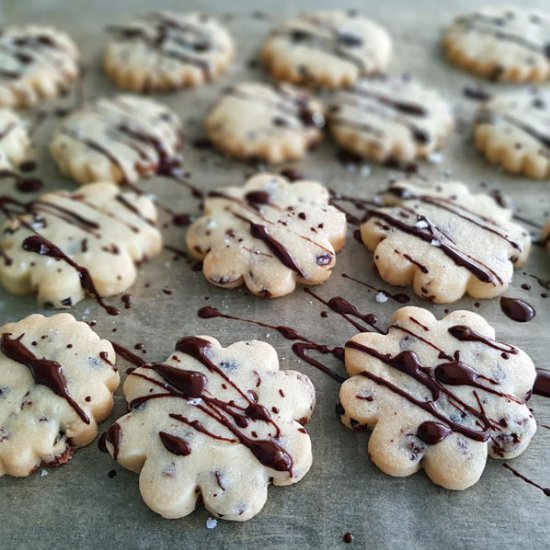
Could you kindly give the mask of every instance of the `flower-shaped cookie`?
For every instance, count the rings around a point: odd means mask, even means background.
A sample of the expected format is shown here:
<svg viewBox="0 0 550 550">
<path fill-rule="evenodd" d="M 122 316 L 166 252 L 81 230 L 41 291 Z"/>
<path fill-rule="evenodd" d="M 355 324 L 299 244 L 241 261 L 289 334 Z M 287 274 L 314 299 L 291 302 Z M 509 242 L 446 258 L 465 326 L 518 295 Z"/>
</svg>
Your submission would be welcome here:
<svg viewBox="0 0 550 550">
<path fill-rule="evenodd" d="M 111 183 L 97 183 L 84 186 L 74 193 L 62 191 L 48 193 L 29 203 L 18 205 L 25 211 L 5 223 L 0 234 L 0 282 L 12 293 L 22 295 L 37 291 L 39 303 L 53 307 L 71 307 L 89 294 L 101 301 L 101 297 L 111 296 L 124 291 L 133 284 L 137 275 L 136 264 L 159 253 L 161 249 L 161 235 L 155 224 L 156 210 L 151 199 L 133 192 L 121 192 L 120 187 Z"/>
<path fill-rule="evenodd" d="M 228 520 L 245 521 L 258 513 L 266 502 L 268 484 L 287 485 L 298 482 L 309 470 L 312 460 L 310 436 L 303 426 L 313 412 L 315 392 L 309 378 L 295 371 L 280 371 L 276 351 L 267 343 L 256 341 L 238 342 L 224 349 L 213 337 L 182 337 L 177 343 L 175 351 L 164 364 L 148 364 L 133 370 L 124 383 L 124 394 L 131 410 L 108 430 L 100 443 L 121 465 L 140 474 L 140 490 L 145 503 L 152 509 L 167 518 L 178 518 L 192 513 L 201 495 L 205 506 L 211 513 Z"/>
<path fill-rule="evenodd" d="M 108 30 L 113 37 L 106 47 L 104 61 L 105 69 L 110 78 L 120 87 L 138 92 L 165 91 L 200 85 L 207 81 L 216 79 L 226 68 L 233 56 L 234 50 L 233 42 L 227 31 L 213 18 L 207 15 L 196 13 L 185 14 L 165 12 L 153 12 L 124 25 L 109 25 Z"/>
<path fill-rule="evenodd" d="M 500 165 L 509 172 L 516 174 L 524 174 L 531 178 L 544 179 L 550 177 L 550 92 L 533 88 L 529 88 L 510 93 L 499 95 L 486 102 L 480 109 L 477 117 L 475 129 L 475 143 L 478 150 L 482 151 L 491 164 Z"/>
<path fill-rule="evenodd" d="M 226 89 L 211 109 L 205 121 L 205 127 L 209 138 L 217 148 L 235 158 L 278 163 L 303 157 L 307 151 L 321 140 L 325 122 L 322 104 L 307 92 L 285 84 L 272 85 L 258 82 L 243 82 Z"/>
<path fill-rule="evenodd" d="M 4 27 L 0 36 L 0 106 L 23 107 L 35 105 L 46 99 L 53 99 L 68 88 L 78 77 L 80 73 L 78 51 L 74 43 L 68 35 L 52 27 L 33 25 Z"/>
<path fill-rule="evenodd" d="M 77 322 L 73 316 L 65 313 L 47 317 L 35 314 L 17 322 L 0 327 L 0 476 L 6 474 L 20 477 L 29 475 L 43 463 L 50 465 L 62 464 L 70 460 L 76 448 L 87 445 L 97 436 L 97 423 L 107 418 L 113 407 L 113 393 L 119 385 L 119 375 L 115 367 L 115 354 L 109 341 L 101 339 L 85 322 Z"/>
<path fill-rule="evenodd" d="M 23 160 L 30 143 L 27 131 L 22 121 L 22 119 L 9 109 L 0 109 L 0 170 L 10 170 L 16 168 L 19 163 Z"/>
<path fill-rule="evenodd" d="M 405 182 L 399 182 L 389 187 L 383 196 L 386 206 L 369 210 L 361 227 L 361 238 L 365 245 L 374 252 L 374 262 L 382 279 L 397 286 L 411 285 L 419 296 L 437 303 L 455 302 L 465 294 L 477 298 L 489 298 L 503 294 L 511 282 L 514 267 L 523 265 L 530 251 L 530 237 L 527 231 L 511 221 L 512 212 L 502 207 L 489 195 L 472 195 L 466 186 L 460 183 L 446 183 L 430 188 L 421 188 Z"/>
<path fill-rule="evenodd" d="M 346 345 L 345 357 L 346 369 L 350 377 L 339 390 L 343 424 L 355 429 L 365 425 L 373 430 L 368 443 L 369 456 L 380 469 L 393 476 L 408 476 L 423 468 L 433 482 L 449 489 L 464 489 L 479 481 L 488 457 L 509 459 L 517 456 L 525 450 L 536 430 L 536 423 L 524 400 L 530 395 L 536 374 L 532 361 L 523 351 L 511 345 L 495 341 L 495 331 L 481 316 L 465 311 L 454 311 L 438 322 L 430 312 L 421 308 L 406 307 L 397 311 L 387 334 L 364 333 L 356 335 Z"/>
<path fill-rule="evenodd" d="M 179 151 L 182 142 L 181 123 L 177 114 L 161 103 L 129 94 L 124 94 L 113 97 L 101 98 L 78 109 L 60 122 L 54 133 L 50 147 L 52 155 L 63 173 L 80 183 L 87 183 L 101 181 L 110 181 L 118 183 L 134 183 L 141 178 L 157 174 L 171 175 L 180 162 Z"/>
<path fill-rule="evenodd" d="M 254 294 L 264 297 L 278 297 L 291 293 L 298 283 L 313 285 L 321 283 L 328 279 L 335 264 L 335 254 L 344 246 L 346 229 L 346 216 L 328 204 L 329 193 L 321 184 L 311 181 L 301 181 L 291 184 L 283 177 L 271 174 L 260 174 L 249 179 L 244 186 L 223 188 L 210 194 L 205 203 L 205 214 L 192 225 L 187 234 L 187 244 L 191 253 L 199 259 L 204 260 L 203 271 L 206 278 L 215 285 L 232 288 L 245 284 Z"/>
</svg>

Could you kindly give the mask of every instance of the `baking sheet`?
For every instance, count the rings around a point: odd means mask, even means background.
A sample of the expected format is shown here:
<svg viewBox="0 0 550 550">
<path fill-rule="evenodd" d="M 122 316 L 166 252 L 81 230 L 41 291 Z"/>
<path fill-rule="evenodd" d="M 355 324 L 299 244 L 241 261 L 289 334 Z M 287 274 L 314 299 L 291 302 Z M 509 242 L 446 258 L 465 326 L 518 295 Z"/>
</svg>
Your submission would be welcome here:
<svg viewBox="0 0 550 550">
<path fill-rule="evenodd" d="M 145 344 L 147 360 L 163 361 L 172 350 L 176 339 L 185 334 L 210 334 L 226 345 L 245 338 L 265 339 L 277 348 L 283 368 L 295 368 L 311 376 L 317 389 L 318 404 L 310 425 L 315 463 L 303 481 L 292 487 L 270 488 L 268 502 L 259 516 L 244 524 L 219 521 L 216 529 L 206 530 L 207 512 L 202 508 L 183 520 L 166 520 L 148 510 L 139 496 L 138 479 L 92 445 L 79 451 L 68 465 L 22 479 L 0 478 L 0 548 L 147 548 L 224 547 L 315 548 L 344 546 L 341 535 L 352 532 L 355 546 L 373 548 L 418 548 L 461 547 L 535 548 L 545 546 L 550 532 L 550 499 L 503 468 L 501 461 L 490 460 L 479 484 L 464 492 L 449 492 L 434 485 L 421 473 L 405 479 L 392 478 L 379 471 L 367 458 L 367 433 L 354 433 L 342 427 L 333 411 L 339 385 L 292 355 L 289 342 L 274 331 L 222 319 L 200 320 L 195 311 L 206 303 L 236 315 L 299 327 L 313 340 L 341 346 L 355 331 L 335 313 L 321 319 L 322 306 L 299 290 L 289 297 L 272 301 L 253 298 L 242 290 L 232 291 L 213 288 L 183 260 L 175 261 L 167 251 L 143 267 L 132 292 L 133 307 L 111 318 L 89 298 L 70 310 L 78 319 L 96 320 L 95 331 L 131 348 L 139 341 Z M 189 139 L 201 136 L 201 118 L 222 87 L 249 78 L 266 78 L 261 70 L 248 67 L 270 27 L 294 12 L 342 5 L 337 0 L 258 2 L 243 0 L 238 2 L 143 0 L 1 0 L 0 6 L 3 25 L 18 22 L 54 23 L 76 39 L 88 68 L 83 91 L 87 99 L 116 91 L 100 70 L 100 55 L 106 23 L 122 23 L 139 13 L 153 9 L 193 10 L 229 15 L 225 20 L 237 43 L 238 55 L 232 70 L 215 85 L 158 97 L 180 113 Z M 410 72 L 443 92 L 457 106 L 463 120 L 470 118 L 477 104 L 462 97 L 462 88 L 477 79 L 444 63 L 438 44 L 440 29 L 452 14 L 478 6 L 474 0 L 443 3 L 437 0 L 368 2 L 346 0 L 345 8 L 357 8 L 386 25 L 395 41 L 395 52 L 390 70 Z M 446 175 L 469 183 L 474 190 L 499 189 L 512 197 L 520 215 L 541 224 L 550 211 L 549 184 L 510 176 L 488 166 L 475 151 L 467 133 L 455 134 L 444 151 L 442 164 L 421 164 L 421 174 L 433 181 Z M 483 301 L 478 309 L 470 298 L 451 306 L 480 312 L 496 327 L 498 337 L 526 349 L 539 367 L 548 367 L 550 301 L 539 297 L 545 290 L 521 271 L 550 279 L 550 254 L 535 246 L 527 266 L 517 273 L 508 295 L 526 299 L 537 308 L 537 318 L 525 326 L 509 320 L 501 313 L 497 300 Z M 391 291 L 373 272 L 371 254 L 352 238 L 351 234 L 330 281 L 316 291 L 326 299 L 339 294 L 353 301 L 361 311 L 376 313 L 383 327 L 398 305 L 393 301 L 377 304 L 374 293 L 341 277 L 344 272 Z M 341 192 L 367 198 L 385 187 L 392 172 L 372 165 L 369 176 L 336 163 L 334 144 L 325 143 L 295 167 Z M 239 183 L 254 170 L 248 165 L 229 161 L 213 152 L 186 147 L 185 156 L 194 184 L 206 190 Z M 549 486 L 550 430 L 540 427 L 529 448 L 512 465 L 544 487 Z M 198 204 L 184 188 L 160 177 L 139 184 L 179 211 L 198 212 Z M 36 155 L 49 189 L 76 187 L 60 176 L 46 150 L 53 123 L 49 121 L 36 133 Z M 33 298 L 15 298 L 0 289 L 0 324 L 40 311 Z M 536 396 L 530 401 L 539 423 L 550 424 L 550 402 Z M 166 243 L 182 248 L 185 230 L 172 227 L 164 231 Z M 412 304 L 424 306 L 440 317 L 447 306 L 428 305 L 409 292 Z M 119 391 L 113 416 L 102 428 L 125 412 L 125 403 Z M 344 372 L 336 360 L 325 359 L 339 372 Z M 542 0 L 521 3 L 545 8 Z M 70 105 L 74 98 L 67 97 L 56 104 Z M 509 87 L 482 83 L 489 90 Z M 526 282 L 532 285 L 530 293 L 519 287 Z M 107 301 L 122 306 L 118 297 Z"/>
</svg>

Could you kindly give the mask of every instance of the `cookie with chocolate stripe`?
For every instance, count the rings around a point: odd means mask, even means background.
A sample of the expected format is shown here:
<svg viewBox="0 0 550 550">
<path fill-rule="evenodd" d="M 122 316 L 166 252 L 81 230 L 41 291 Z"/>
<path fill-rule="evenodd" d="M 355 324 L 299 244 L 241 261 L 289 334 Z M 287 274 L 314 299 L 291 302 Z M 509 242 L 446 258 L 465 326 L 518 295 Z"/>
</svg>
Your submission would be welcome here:
<svg viewBox="0 0 550 550">
<path fill-rule="evenodd" d="M 72 39 L 65 33 L 51 27 L 34 25 L 4 27 L 0 36 L 0 106 L 17 107 L 26 107 L 35 105 L 44 100 L 52 99 L 68 89 L 80 74 L 79 53 Z"/>
<path fill-rule="evenodd" d="M 510 173 L 522 174 L 535 179 L 546 179 L 550 177 L 550 92 L 530 88 L 529 89 L 498 95 L 486 102 L 479 110 L 475 127 L 475 142 L 477 149 L 483 152 L 490 163 L 501 166 Z"/>
<path fill-rule="evenodd" d="M 352 11 L 320 11 L 299 16 L 286 22 L 280 27 L 273 30 L 264 43 L 261 53 L 261 61 L 276 79 L 312 86 L 335 88 L 345 87 L 354 84 L 361 76 L 384 71 L 389 63 L 392 51 L 392 42 L 386 30 L 375 22 Z"/>
<path fill-rule="evenodd" d="M 113 407 L 113 393 L 119 385 L 119 375 L 115 366 L 115 353 L 110 342 L 99 337 L 86 323 L 76 321 L 73 316 L 64 313 L 48 317 L 36 314 L 0 327 L 0 475 L 28 476 L 43 464 L 49 466 L 61 465 L 69 461 L 77 448 L 87 445 L 96 438 L 99 423 L 108 417 Z"/>
<path fill-rule="evenodd" d="M 12 294 L 21 295 L 37 292 L 39 304 L 57 308 L 70 307 L 90 294 L 110 313 L 113 308 L 104 304 L 102 298 L 123 292 L 133 284 L 137 276 L 136 264 L 154 256 L 160 252 L 162 239 L 156 224 L 156 209 L 151 199 L 133 192 L 121 192 L 119 186 L 111 183 L 96 183 L 83 186 L 76 192 L 59 191 L 47 193 L 28 203 L 19 203 L 13 199 L 3 202 L 3 208 L 11 211 L 11 218 L 3 226 L 0 233 L 0 281 Z"/>
<path fill-rule="evenodd" d="M 507 6 L 489 6 L 473 12 L 457 16 L 445 31 L 443 38 L 443 47 L 449 60 L 458 66 L 475 74 L 495 80 L 519 82 L 537 82 L 547 80 L 550 76 L 550 15 L 533 9 Z"/>
<path fill-rule="evenodd" d="M 328 191 L 320 183 L 303 180 L 291 184 L 286 178 L 272 174 L 260 174 L 250 178 L 243 187 L 227 187 L 211 193 L 205 201 L 204 213 L 189 229 L 187 235 L 187 246 L 191 254 L 203 261 L 203 273 L 208 281 L 218 286 L 233 288 L 245 284 L 250 291 L 258 296 L 276 298 L 293 292 L 297 284 L 312 285 L 320 284 L 329 278 L 336 261 L 336 253 L 344 246 L 346 230 L 346 219 L 344 214 L 329 204 Z"/>
<path fill-rule="evenodd" d="M 383 206 L 369 209 L 360 228 L 361 240 L 373 252 L 375 265 L 381 278 L 391 284 L 401 286 L 412 285 L 417 295 L 436 303 L 452 303 L 466 294 L 475 298 L 490 298 L 504 294 L 512 279 L 514 268 L 524 264 L 529 254 L 531 241 L 528 231 L 511 221 L 512 211 L 499 205 L 492 196 L 480 194 L 473 195 L 463 183 L 450 182 L 427 188 L 418 187 L 408 182 L 398 182 L 390 186 L 382 195 Z"/>
<path fill-rule="evenodd" d="M 181 164 L 179 152 L 182 142 L 182 129 L 179 117 L 167 107 L 155 101 L 127 94 L 112 97 L 102 98 L 85 105 L 61 121 L 54 133 L 50 146 L 51 153 L 63 173 L 81 184 L 100 181 L 111 181 L 117 183 L 133 183 L 141 178 L 158 174 L 170 174 Z"/>
<path fill-rule="evenodd" d="M 234 54 L 234 43 L 227 31 L 213 18 L 207 15 L 196 13 L 183 14 L 166 12 L 153 12 L 124 25 L 110 25 L 107 29 L 112 37 L 105 50 L 104 65 L 108 76 L 121 88 L 136 92 L 165 91 L 200 85 L 218 78 L 226 69 Z"/>
<path fill-rule="evenodd" d="M 271 163 L 278 163 L 298 159 L 304 156 L 307 151 L 321 140 L 325 120 L 322 105 L 307 92 L 285 84 L 273 85 L 264 83 L 246 82 L 225 89 L 208 114 L 205 123 L 207 135 L 214 145 L 226 154 L 239 159 L 260 160 Z"/>
<path fill-rule="evenodd" d="M 193 512 L 201 497 L 206 509 L 215 516 L 233 521 L 246 521 L 260 512 L 267 499 L 268 484 L 289 485 L 299 482 L 310 469 L 312 458 L 310 437 L 303 425 L 310 419 L 315 403 L 315 390 L 309 379 L 303 374 L 291 370 L 280 371 L 276 351 L 267 343 L 256 341 L 243 341 L 224 348 L 213 338 L 206 336 L 181 338 L 177 343 L 175 350 L 164 363 L 149 363 L 132 370 L 125 381 L 123 389 L 130 411 L 110 428 L 100 442 L 100 448 L 109 452 L 118 463 L 130 470 L 140 474 L 140 490 L 144 501 L 151 509 L 167 518 L 180 518 Z"/>
<path fill-rule="evenodd" d="M 368 444 L 369 457 L 385 473 L 396 477 L 410 476 L 422 468 L 433 482 L 448 489 L 459 490 L 468 488 L 477 482 L 483 473 L 488 456 L 499 459 L 512 459 L 524 452 L 536 430 L 536 422 L 526 403 L 536 378 L 535 366 L 527 354 L 515 346 L 495 340 L 495 331 L 483 317 L 467 311 L 454 311 L 439 321 L 426 309 L 406 306 L 395 313 L 388 334 L 364 333 L 356 335 L 345 344 L 345 365 L 350 378 L 342 384 L 339 397 L 342 423 L 353 429 L 369 427 L 372 431 Z"/>
<path fill-rule="evenodd" d="M 380 162 L 395 161 L 411 161 L 417 158 L 424 158 L 441 147 L 453 126 L 453 119 L 450 106 L 438 93 L 425 87 L 407 75 L 402 76 L 377 76 L 359 81 L 353 86 L 337 93 L 328 109 L 328 117 L 330 130 L 337 143 L 344 149 L 356 155 L 376 160 Z"/>
</svg>

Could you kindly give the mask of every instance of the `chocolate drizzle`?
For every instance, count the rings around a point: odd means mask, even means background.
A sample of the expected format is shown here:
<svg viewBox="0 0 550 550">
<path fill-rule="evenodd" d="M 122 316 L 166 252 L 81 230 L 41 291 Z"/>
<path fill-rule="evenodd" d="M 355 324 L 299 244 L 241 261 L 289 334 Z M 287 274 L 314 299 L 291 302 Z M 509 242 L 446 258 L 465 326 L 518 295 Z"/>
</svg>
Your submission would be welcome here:
<svg viewBox="0 0 550 550">
<path fill-rule="evenodd" d="M 532 393 L 537 395 L 546 397 L 550 397 L 550 371 L 542 369 L 536 369 L 537 374 L 533 388 Z"/>
<path fill-rule="evenodd" d="M 29 369 L 36 384 L 43 385 L 49 388 L 52 392 L 66 400 L 84 423 L 90 424 L 90 418 L 75 400 L 70 395 L 66 380 L 63 374 L 61 365 L 56 361 L 36 357 L 22 342 L 23 334 L 17 338 L 11 338 L 9 333 L 3 333 L 0 342 L 0 349 L 3 354 L 10 359 L 25 366 Z"/>
<path fill-rule="evenodd" d="M 191 448 L 189 444 L 183 439 L 177 436 L 172 435 L 166 432 L 161 431 L 159 434 L 160 439 L 163 445 L 169 452 L 178 456 L 186 456 L 191 454 Z"/>
<path fill-rule="evenodd" d="M 428 445 L 434 445 L 443 441 L 446 437 L 452 433 L 452 430 L 447 426 L 439 422 L 430 421 L 426 421 L 419 425 L 416 435 L 419 439 Z"/>
<path fill-rule="evenodd" d="M 529 322 L 535 317 L 536 313 L 535 309 L 528 303 L 521 299 L 506 297 L 500 297 L 500 307 L 507 317 L 517 322 Z"/>
</svg>

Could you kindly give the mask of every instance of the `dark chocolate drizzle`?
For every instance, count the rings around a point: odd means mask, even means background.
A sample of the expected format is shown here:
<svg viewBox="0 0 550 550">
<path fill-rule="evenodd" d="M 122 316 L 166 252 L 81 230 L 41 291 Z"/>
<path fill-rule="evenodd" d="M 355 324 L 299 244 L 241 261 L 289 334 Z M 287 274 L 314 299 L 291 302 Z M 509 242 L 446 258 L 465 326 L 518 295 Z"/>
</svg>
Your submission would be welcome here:
<svg viewBox="0 0 550 550">
<path fill-rule="evenodd" d="M 531 321 L 535 317 L 536 313 L 535 308 L 525 301 L 520 299 L 507 297 L 500 297 L 500 305 L 501 309 L 506 316 L 514 321 L 523 323 Z"/>
<path fill-rule="evenodd" d="M 25 366 L 29 369 L 36 384 L 43 385 L 49 388 L 52 392 L 66 400 L 83 422 L 90 425 L 90 418 L 75 400 L 70 395 L 66 380 L 62 371 L 62 365 L 56 361 L 36 357 L 22 342 L 23 334 L 16 338 L 11 338 L 9 333 L 3 333 L 0 342 L 0 351 L 7 357 L 12 360 Z"/>
<path fill-rule="evenodd" d="M 550 397 L 550 371 L 538 368 L 540 369 L 536 369 L 537 374 L 533 388 L 532 393 L 537 395 L 546 397 Z"/>
</svg>

